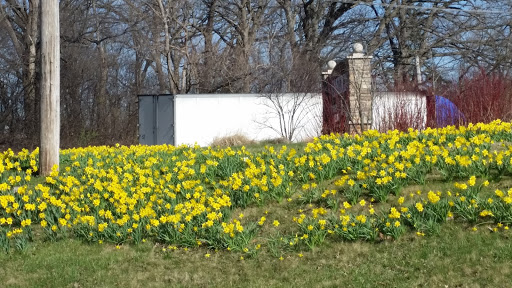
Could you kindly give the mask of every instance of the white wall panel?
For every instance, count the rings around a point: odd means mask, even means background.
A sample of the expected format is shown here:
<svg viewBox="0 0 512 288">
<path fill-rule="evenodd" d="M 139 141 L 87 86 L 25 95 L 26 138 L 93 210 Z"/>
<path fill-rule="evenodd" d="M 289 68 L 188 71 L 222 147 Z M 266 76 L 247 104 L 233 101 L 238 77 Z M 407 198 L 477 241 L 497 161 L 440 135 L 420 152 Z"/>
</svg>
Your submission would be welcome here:
<svg viewBox="0 0 512 288">
<path fill-rule="evenodd" d="M 427 120 L 427 113 L 426 96 L 408 92 L 399 93 L 393 92 L 379 92 L 374 94 L 372 112 L 373 121 L 372 124 L 372 128 L 381 131 L 385 131 L 395 129 L 397 125 L 404 124 L 408 124 L 407 127 L 411 127 L 417 129 L 425 129 Z"/>
<path fill-rule="evenodd" d="M 191 145 L 196 143 L 202 146 L 207 146 L 217 137 L 223 137 L 238 134 L 242 134 L 253 140 L 262 140 L 280 138 L 279 133 L 267 127 L 273 127 L 279 130 L 279 119 L 276 114 L 276 110 L 268 99 L 257 94 L 186 94 L 175 96 L 175 135 L 176 145 L 184 144 Z M 309 95 L 307 103 L 302 103 L 298 112 L 300 119 L 295 126 L 299 128 L 293 140 L 298 141 L 318 135 L 321 129 L 321 112 L 322 102 L 320 94 Z M 293 100 L 304 95 L 282 94 L 280 102 L 284 104 L 285 118 L 289 120 L 289 113 L 293 105 Z"/>
</svg>

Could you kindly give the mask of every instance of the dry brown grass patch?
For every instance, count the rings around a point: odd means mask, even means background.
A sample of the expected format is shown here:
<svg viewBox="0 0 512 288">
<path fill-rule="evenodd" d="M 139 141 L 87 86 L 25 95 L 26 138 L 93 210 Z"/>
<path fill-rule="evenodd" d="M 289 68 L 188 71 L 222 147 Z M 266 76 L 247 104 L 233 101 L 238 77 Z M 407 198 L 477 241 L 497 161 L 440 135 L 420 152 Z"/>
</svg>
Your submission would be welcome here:
<svg viewBox="0 0 512 288">
<path fill-rule="evenodd" d="M 250 139 L 244 135 L 240 134 L 236 134 L 232 135 L 223 137 L 217 137 L 212 141 L 211 146 L 216 147 L 226 147 L 235 146 L 252 145 L 256 143 L 255 141 Z"/>
</svg>

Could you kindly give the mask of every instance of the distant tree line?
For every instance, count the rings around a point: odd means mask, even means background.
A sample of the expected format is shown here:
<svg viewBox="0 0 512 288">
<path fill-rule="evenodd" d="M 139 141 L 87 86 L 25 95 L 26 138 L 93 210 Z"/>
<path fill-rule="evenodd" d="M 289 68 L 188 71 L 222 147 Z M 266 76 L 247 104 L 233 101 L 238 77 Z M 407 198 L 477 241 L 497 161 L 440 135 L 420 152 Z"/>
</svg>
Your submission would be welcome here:
<svg viewBox="0 0 512 288">
<path fill-rule="evenodd" d="M 435 90 L 477 71 L 510 75 L 512 65 L 512 3 L 508 0 L 382 0 L 378 1 L 328 0 L 67 0 L 60 0 L 61 36 L 61 142 L 63 147 L 95 144 L 136 143 L 137 125 L 137 95 L 155 93 L 251 93 L 320 92 L 320 74 L 328 60 L 344 58 L 354 42 L 364 43 L 367 54 L 374 56 L 373 64 L 376 81 L 383 90 L 416 79 L 416 57 L 420 60 L 422 79 Z M 40 49 L 40 0 L 0 0 L 0 145 L 30 147 L 38 145 L 40 108 L 38 88 Z"/>
</svg>

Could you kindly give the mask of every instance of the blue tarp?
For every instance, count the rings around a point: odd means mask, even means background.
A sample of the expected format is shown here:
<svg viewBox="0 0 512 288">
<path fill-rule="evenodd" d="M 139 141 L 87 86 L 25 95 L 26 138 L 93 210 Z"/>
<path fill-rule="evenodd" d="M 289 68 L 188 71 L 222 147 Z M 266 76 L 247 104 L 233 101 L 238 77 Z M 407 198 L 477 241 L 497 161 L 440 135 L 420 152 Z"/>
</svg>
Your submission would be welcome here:
<svg viewBox="0 0 512 288">
<path fill-rule="evenodd" d="M 450 125 L 455 125 L 464 124 L 465 120 L 464 114 L 459 110 L 455 104 L 446 98 L 439 96 L 435 96 L 435 107 L 437 127 L 439 128 L 444 127 Z"/>
</svg>

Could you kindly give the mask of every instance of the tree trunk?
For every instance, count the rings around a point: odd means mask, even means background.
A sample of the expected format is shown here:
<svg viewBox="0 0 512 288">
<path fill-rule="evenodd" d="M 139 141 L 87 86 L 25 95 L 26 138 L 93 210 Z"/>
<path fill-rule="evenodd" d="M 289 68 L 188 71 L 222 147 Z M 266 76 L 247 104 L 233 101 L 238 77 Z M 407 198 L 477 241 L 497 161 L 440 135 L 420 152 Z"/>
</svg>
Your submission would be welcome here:
<svg viewBox="0 0 512 288">
<path fill-rule="evenodd" d="M 216 78 L 215 71 L 215 67 L 214 50 L 213 39 L 214 35 L 215 13 L 217 2 L 216 0 L 208 1 L 208 8 L 206 18 L 206 23 L 203 29 L 202 33 L 204 38 L 205 48 L 203 54 L 203 59 L 204 63 L 202 69 L 199 73 L 203 76 L 199 83 L 200 87 L 199 92 L 202 93 L 206 93 L 212 89 L 215 85 Z"/>
<path fill-rule="evenodd" d="M 166 9 L 162 1 L 158 0 L 159 8 L 160 6 L 160 11 L 164 28 L 165 43 L 164 44 L 164 53 L 166 58 L 167 70 L 168 81 L 171 94 L 175 95 L 177 94 L 178 84 L 177 80 L 173 76 L 173 72 L 172 68 L 175 67 L 173 64 L 178 64 L 172 60 L 172 56 L 170 46 L 169 23 L 169 8 Z"/>
<path fill-rule="evenodd" d="M 100 59 L 99 76 L 96 93 L 97 101 L 96 107 L 97 111 L 96 126 L 97 131 L 101 131 L 100 133 L 107 136 L 110 132 L 111 125 L 105 125 L 105 123 L 111 123 L 107 119 L 108 100 L 107 99 L 107 89 L 106 89 L 108 78 L 108 70 L 107 63 L 106 54 L 103 43 L 98 43 L 97 46 L 98 55 Z"/>
<path fill-rule="evenodd" d="M 37 109 L 38 103 L 36 95 L 37 95 L 36 70 L 37 53 L 36 46 L 37 38 L 39 30 L 38 28 L 39 24 L 39 1 L 30 1 L 31 8 L 28 18 L 28 24 L 27 22 L 28 29 L 24 36 L 24 42 L 26 43 L 28 50 L 28 55 L 25 61 L 27 61 L 23 79 L 25 91 L 24 107 L 25 109 L 25 121 L 26 125 L 25 129 L 28 136 L 36 135 L 37 129 Z"/>
</svg>

